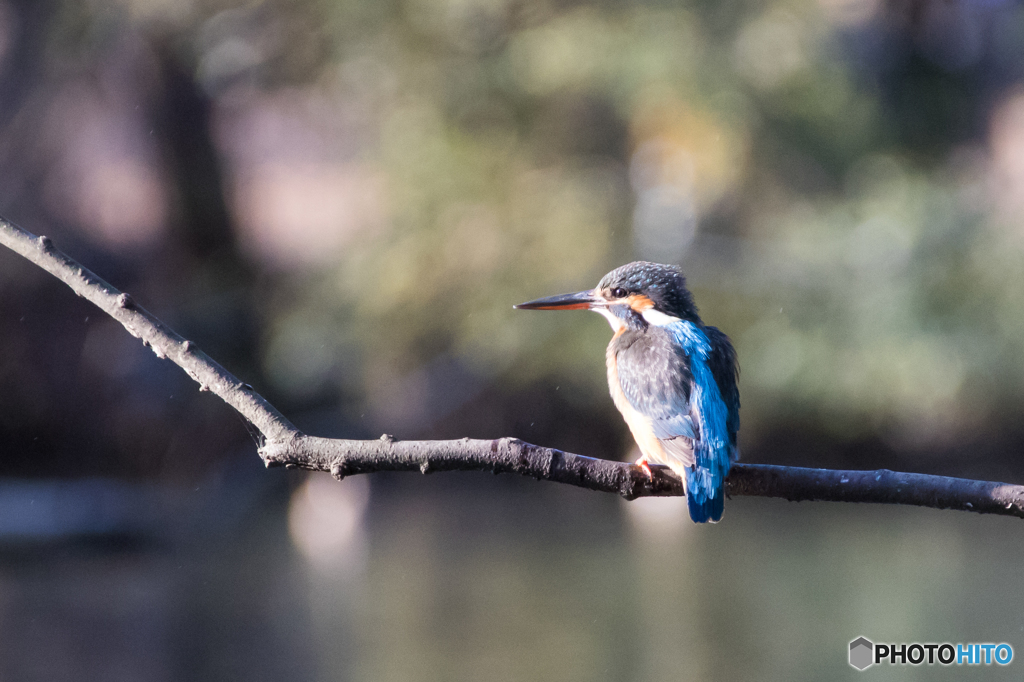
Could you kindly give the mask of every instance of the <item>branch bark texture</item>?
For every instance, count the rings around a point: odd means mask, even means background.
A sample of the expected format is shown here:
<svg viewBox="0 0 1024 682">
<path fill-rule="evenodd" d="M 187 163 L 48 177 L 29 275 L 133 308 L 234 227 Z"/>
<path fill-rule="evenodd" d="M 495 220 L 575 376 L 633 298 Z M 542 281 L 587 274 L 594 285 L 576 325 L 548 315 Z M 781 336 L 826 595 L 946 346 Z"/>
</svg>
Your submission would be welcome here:
<svg viewBox="0 0 1024 682">
<path fill-rule="evenodd" d="M 490 440 L 400 441 L 386 435 L 372 441 L 321 438 L 303 434 L 264 398 L 123 293 L 55 248 L 47 237 L 38 237 L 0 217 L 0 243 L 49 272 L 113 317 L 161 358 L 175 363 L 199 384 L 200 390 L 210 390 L 252 423 L 266 439 L 258 450 L 266 465 L 329 472 L 336 478 L 380 471 L 418 471 L 424 474 L 446 471 L 474 470 L 516 474 L 619 495 L 629 500 L 645 496 L 683 495 L 682 484 L 664 467 L 652 467 L 655 476 L 648 478 L 641 468 L 630 463 L 598 459 L 531 444 L 510 437 Z M 1024 517 L 1024 486 L 891 471 L 846 471 L 735 463 L 727 479 L 728 496 L 778 497 L 793 501 L 867 502 L 910 505 Z"/>
</svg>

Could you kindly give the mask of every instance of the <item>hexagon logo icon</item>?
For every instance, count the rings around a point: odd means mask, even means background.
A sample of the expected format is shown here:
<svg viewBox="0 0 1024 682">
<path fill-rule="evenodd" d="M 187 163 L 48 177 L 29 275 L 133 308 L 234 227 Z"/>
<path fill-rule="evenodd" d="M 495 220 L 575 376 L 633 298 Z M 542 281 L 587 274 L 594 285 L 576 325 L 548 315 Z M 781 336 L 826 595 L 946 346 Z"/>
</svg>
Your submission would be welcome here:
<svg viewBox="0 0 1024 682">
<path fill-rule="evenodd" d="M 849 664 L 860 671 L 864 670 L 873 664 L 873 643 L 862 636 L 850 642 L 849 647 Z"/>
</svg>

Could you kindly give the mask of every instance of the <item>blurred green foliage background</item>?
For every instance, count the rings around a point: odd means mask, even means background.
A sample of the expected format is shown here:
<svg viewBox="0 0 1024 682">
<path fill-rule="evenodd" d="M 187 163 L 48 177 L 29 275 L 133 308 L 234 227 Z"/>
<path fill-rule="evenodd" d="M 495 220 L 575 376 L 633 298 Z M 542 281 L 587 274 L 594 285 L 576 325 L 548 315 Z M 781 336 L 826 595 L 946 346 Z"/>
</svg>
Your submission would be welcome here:
<svg viewBox="0 0 1024 682">
<path fill-rule="evenodd" d="M 1024 407 L 1024 8 L 1018 0 L 549 1 L 545 0 L 4 0 L 0 10 L 0 213 L 56 244 L 125 291 L 274 401 L 299 427 L 322 436 L 491 437 L 508 435 L 593 456 L 634 459 L 631 441 L 607 394 L 602 356 L 609 332 L 598 316 L 515 312 L 512 303 L 592 286 L 607 270 L 636 258 L 682 264 L 706 322 L 729 333 L 740 356 L 744 460 L 784 464 L 897 469 L 1020 482 Z M 846 643 L 860 635 L 893 641 L 1011 641 L 1024 628 L 1010 565 L 1021 549 L 1006 520 L 965 519 L 953 514 L 734 501 L 719 528 L 691 530 L 668 500 L 655 509 L 527 482 L 383 476 L 334 486 L 260 471 L 244 426 L 222 405 L 35 267 L 0 252 L 0 473 L 23 480 L 111 478 L 166 490 L 151 526 L 102 527 L 82 551 L 77 532 L 26 535 L 17 523 L 39 513 L 11 502 L 0 539 L 0 629 L 12 643 L 5 674 L 112 678 L 112 660 L 131 678 L 260 679 L 809 679 L 846 673 Z M 68 646 L 41 663 L 41 632 L 21 625 L 40 612 Z M 107 656 L 83 656 L 90 628 L 117 644 Z M 266 631 L 273 645 L 244 656 Z"/>
</svg>

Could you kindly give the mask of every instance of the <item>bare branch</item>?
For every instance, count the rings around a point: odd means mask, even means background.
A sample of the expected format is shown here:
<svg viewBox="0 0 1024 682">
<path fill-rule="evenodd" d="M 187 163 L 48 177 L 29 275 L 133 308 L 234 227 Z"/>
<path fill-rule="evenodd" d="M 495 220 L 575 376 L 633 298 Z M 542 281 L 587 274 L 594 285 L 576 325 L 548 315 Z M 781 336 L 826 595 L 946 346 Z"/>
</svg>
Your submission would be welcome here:
<svg viewBox="0 0 1024 682">
<path fill-rule="evenodd" d="M 443 471 L 476 470 L 515 474 L 572 485 L 598 491 L 616 493 L 628 499 L 644 496 L 667 496 L 684 494 L 681 482 L 661 467 L 652 481 L 639 466 L 622 462 L 588 457 L 530 444 L 514 438 L 504 438 L 492 440 L 400 441 L 386 435 L 375 441 L 328 439 L 302 435 L 284 442 L 267 442 L 259 451 L 268 466 L 282 466 L 329 472 L 339 479 L 345 476 L 380 471 L 418 471 L 424 474 Z"/>
<path fill-rule="evenodd" d="M 506 438 L 492 440 L 398 441 L 386 435 L 375 441 L 318 438 L 303 434 L 261 396 L 120 291 L 56 249 L 47 237 L 37 237 L 0 217 L 0 242 L 49 272 L 118 321 L 162 358 L 168 359 L 184 369 L 203 389 L 213 392 L 255 425 L 267 440 L 258 450 L 266 465 L 330 472 L 335 478 L 380 471 L 418 471 L 425 473 L 460 470 L 475 470 L 517 474 L 620 495 L 626 498 L 683 495 L 682 483 L 663 467 L 654 467 L 654 477 L 650 480 L 638 465 L 587 457 Z M 844 471 L 736 463 L 727 478 L 727 493 L 731 496 L 781 497 L 793 501 L 811 500 L 900 504 L 1024 517 L 1024 486 L 890 471 Z"/>
<path fill-rule="evenodd" d="M 352 441 L 301 436 L 282 443 L 267 443 L 260 451 L 267 465 L 331 472 L 336 478 L 379 471 L 419 471 L 424 474 L 441 471 L 476 470 L 517 474 L 617 494 L 627 499 L 648 496 L 672 496 L 684 494 L 681 482 L 665 467 L 650 465 L 655 474 L 652 482 L 638 466 L 629 463 L 592 458 L 526 443 L 517 439 L 433 441 L 398 441 L 386 436 L 376 441 Z M 833 470 L 735 463 L 727 479 L 727 495 L 777 497 L 793 501 L 867 502 L 910 505 L 1024 517 L 1024 486 L 885 470 L 867 471 Z"/>
<path fill-rule="evenodd" d="M 141 339 L 160 359 L 169 359 L 186 371 L 190 377 L 200 384 L 200 390 L 213 392 L 255 425 L 268 439 L 277 440 L 300 434 L 298 430 L 267 401 L 196 347 L 194 343 L 184 339 L 139 305 L 127 294 L 120 291 L 54 247 L 48 237 L 33 235 L 0 216 L 0 243 L 39 266 L 65 283 L 78 295 L 87 299 L 120 323 L 134 336 Z"/>
<path fill-rule="evenodd" d="M 993 482 L 913 473 L 895 472 L 884 469 L 866 471 L 821 469 L 754 464 L 734 464 L 727 480 L 728 495 L 744 495 L 778 497 L 793 501 L 862 502 L 909 505 L 1013 516 L 1024 518 L 1024 486 Z"/>
</svg>

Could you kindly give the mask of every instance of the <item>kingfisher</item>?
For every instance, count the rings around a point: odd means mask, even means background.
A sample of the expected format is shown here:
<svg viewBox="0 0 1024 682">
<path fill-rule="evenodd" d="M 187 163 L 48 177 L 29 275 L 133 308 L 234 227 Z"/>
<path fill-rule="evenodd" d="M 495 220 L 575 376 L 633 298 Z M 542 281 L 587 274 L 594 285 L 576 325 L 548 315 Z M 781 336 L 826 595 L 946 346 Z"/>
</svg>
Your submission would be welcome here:
<svg viewBox="0 0 1024 682">
<path fill-rule="evenodd" d="M 704 326 L 680 268 L 638 260 L 607 273 L 594 289 L 539 299 L 513 306 L 518 309 L 547 310 L 589 309 L 605 317 L 615 332 L 606 352 L 607 374 L 612 401 L 623 416 L 642 454 L 636 463 L 651 477 L 650 463 L 668 466 L 683 482 L 690 515 L 694 523 L 719 522 L 723 513 L 725 480 L 732 462 L 738 458 L 739 401 L 737 356 L 728 337 L 714 326 Z"/>
</svg>

